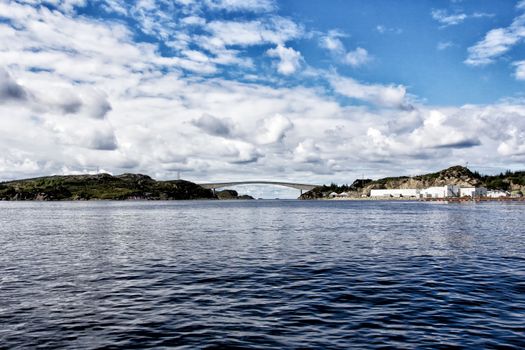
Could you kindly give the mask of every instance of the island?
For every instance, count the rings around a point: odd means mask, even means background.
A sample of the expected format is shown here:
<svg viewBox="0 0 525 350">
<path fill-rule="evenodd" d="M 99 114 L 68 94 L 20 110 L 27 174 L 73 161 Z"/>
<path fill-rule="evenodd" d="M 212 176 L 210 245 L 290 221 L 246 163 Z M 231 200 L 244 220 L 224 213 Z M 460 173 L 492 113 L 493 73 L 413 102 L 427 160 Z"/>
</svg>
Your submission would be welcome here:
<svg viewBox="0 0 525 350">
<path fill-rule="evenodd" d="M 146 175 L 138 174 L 125 174 L 114 176 L 107 174 L 98 174 L 94 175 L 74 175 L 52 176 L 12 181 L 0 183 L 0 200 L 131 200 L 179 200 L 202 199 L 218 199 L 212 190 L 205 189 L 195 183 L 183 180 L 157 181 Z"/>
</svg>

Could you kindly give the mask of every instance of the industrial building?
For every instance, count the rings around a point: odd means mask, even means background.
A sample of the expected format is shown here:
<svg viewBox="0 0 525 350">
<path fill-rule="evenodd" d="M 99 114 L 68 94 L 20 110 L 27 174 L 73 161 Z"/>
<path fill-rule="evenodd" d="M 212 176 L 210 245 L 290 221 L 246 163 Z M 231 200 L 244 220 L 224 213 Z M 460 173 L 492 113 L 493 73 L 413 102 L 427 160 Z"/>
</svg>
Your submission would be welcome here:
<svg viewBox="0 0 525 350">
<path fill-rule="evenodd" d="M 455 197 L 459 197 L 460 191 L 459 186 L 451 185 L 444 185 L 446 186 L 432 187 L 427 188 L 421 190 L 420 195 L 421 198 L 442 198 Z"/>
<path fill-rule="evenodd" d="M 487 191 L 487 197 L 492 198 L 496 198 L 509 197 L 510 195 L 510 193 L 505 191 L 497 190 L 491 190 Z"/>
<path fill-rule="evenodd" d="M 463 187 L 461 188 L 460 189 L 460 197 L 486 197 L 487 195 L 487 189 L 483 187 Z"/>
<path fill-rule="evenodd" d="M 447 185 L 443 186 L 439 186 L 422 189 L 372 189 L 370 192 L 370 197 L 381 198 L 388 198 L 386 197 L 395 198 L 440 198 L 463 197 L 483 197 L 487 196 L 487 189 L 483 187 L 461 187 L 454 185 Z"/>
<path fill-rule="evenodd" d="M 398 198 L 405 197 L 411 198 L 410 197 L 420 198 L 420 190 L 416 189 L 372 189 L 370 193 L 371 198 L 372 197 L 394 197 Z"/>
</svg>

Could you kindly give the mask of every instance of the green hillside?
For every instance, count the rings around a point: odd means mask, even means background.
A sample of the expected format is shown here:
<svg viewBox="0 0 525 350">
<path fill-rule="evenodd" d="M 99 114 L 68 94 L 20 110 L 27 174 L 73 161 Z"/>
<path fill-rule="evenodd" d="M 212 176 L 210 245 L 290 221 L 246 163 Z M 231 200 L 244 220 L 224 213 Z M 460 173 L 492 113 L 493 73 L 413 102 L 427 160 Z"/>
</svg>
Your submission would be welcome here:
<svg viewBox="0 0 525 350">
<path fill-rule="evenodd" d="M 146 175 L 136 174 L 125 174 L 117 176 L 106 174 L 98 174 L 96 175 L 74 175 L 41 177 L 0 183 L 0 200 L 113 200 L 136 199 L 161 200 L 208 199 L 216 198 L 211 190 L 205 189 L 194 183 L 182 180 L 164 181 L 157 181 Z"/>
</svg>

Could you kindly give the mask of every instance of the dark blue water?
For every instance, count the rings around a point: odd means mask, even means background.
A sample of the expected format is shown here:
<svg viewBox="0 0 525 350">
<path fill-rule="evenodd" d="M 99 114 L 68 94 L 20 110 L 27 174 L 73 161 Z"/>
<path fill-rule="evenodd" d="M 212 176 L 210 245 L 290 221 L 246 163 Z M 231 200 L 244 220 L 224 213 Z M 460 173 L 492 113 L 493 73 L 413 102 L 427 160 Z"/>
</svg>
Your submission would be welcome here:
<svg viewBox="0 0 525 350">
<path fill-rule="evenodd" d="M 203 349 L 236 348 L 268 349 L 427 348 L 525 348 L 525 206 L 521 204 L 442 204 L 411 202 L 279 201 L 193 201 L 189 202 L 69 202 L 53 203 L 31 202 L 0 202 L 0 348 L 43 348 L 100 349 L 160 348 Z"/>
</svg>

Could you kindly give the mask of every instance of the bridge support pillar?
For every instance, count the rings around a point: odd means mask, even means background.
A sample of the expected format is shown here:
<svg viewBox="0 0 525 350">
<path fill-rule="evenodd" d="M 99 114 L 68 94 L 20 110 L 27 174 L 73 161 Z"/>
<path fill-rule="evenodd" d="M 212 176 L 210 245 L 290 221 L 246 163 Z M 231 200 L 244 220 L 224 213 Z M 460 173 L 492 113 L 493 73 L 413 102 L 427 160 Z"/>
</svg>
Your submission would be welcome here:
<svg viewBox="0 0 525 350">
<path fill-rule="evenodd" d="M 300 190 L 300 195 L 304 194 L 303 193 L 303 190 L 301 188 Z"/>
</svg>

